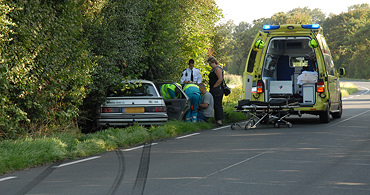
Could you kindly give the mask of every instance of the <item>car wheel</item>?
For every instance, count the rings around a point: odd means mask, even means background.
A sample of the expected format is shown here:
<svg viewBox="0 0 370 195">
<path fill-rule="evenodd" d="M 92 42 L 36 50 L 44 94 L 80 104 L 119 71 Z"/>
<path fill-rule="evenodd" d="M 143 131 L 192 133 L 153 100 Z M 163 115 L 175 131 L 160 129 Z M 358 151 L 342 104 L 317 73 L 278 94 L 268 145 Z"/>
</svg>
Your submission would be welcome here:
<svg viewBox="0 0 370 195">
<path fill-rule="evenodd" d="M 335 112 L 331 114 L 333 118 L 341 118 L 343 110 L 342 105 L 342 101 L 341 99 L 338 107 L 339 112 Z"/>
<path fill-rule="evenodd" d="M 330 119 L 330 105 L 328 105 L 325 111 L 320 112 L 319 116 L 321 124 L 322 123 L 328 123 Z"/>
</svg>

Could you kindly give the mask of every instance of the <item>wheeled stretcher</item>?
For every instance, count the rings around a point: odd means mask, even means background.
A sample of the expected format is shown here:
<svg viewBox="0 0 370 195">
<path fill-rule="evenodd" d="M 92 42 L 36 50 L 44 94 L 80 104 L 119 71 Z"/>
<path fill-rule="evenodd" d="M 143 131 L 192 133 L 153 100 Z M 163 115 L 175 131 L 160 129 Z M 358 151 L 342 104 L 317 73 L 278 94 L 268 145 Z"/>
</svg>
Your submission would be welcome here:
<svg viewBox="0 0 370 195">
<path fill-rule="evenodd" d="M 300 107 L 297 101 L 292 100 L 283 98 L 273 98 L 268 102 L 257 101 L 243 100 L 239 101 L 235 111 L 240 112 L 247 116 L 248 120 L 245 122 L 231 124 L 231 130 L 235 130 L 236 127 L 243 128 L 243 125 L 246 130 L 254 128 L 259 124 L 263 123 L 268 124 L 273 124 L 275 128 L 279 128 L 281 124 L 284 124 L 291 128 L 293 124 L 285 120 L 286 117 L 290 116 L 290 114 L 294 112 L 294 108 Z"/>
</svg>

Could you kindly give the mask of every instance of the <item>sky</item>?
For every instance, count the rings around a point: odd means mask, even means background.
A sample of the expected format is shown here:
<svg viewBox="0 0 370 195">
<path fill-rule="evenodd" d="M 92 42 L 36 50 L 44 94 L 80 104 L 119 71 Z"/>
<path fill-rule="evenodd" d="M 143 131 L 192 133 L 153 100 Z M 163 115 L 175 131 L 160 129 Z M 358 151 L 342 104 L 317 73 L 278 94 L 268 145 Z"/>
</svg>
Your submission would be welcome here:
<svg viewBox="0 0 370 195">
<path fill-rule="evenodd" d="M 295 8 L 302 7 L 300 8 L 307 7 L 313 9 L 318 8 L 322 10 L 327 16 L 331 13 L 335 14 L 339 14 L 343 12 L 347 12 L 349 6 L 357 4 L 368 3 L 369 5 L 369 0 L 307 0 L 303 1 L 299 0 L 257 0 L 253 1 L 247 0 L 215 0 L 219 8 L 223 10 L 224 19 L 220 22 L 224 22 L 232 19 L 237 26 L 241 22 L 245 22 L 252 23 L 254 19 L 266 18 L 270 18 L 274 14 L 280 12 L 287 12 Z"/>
</svg>

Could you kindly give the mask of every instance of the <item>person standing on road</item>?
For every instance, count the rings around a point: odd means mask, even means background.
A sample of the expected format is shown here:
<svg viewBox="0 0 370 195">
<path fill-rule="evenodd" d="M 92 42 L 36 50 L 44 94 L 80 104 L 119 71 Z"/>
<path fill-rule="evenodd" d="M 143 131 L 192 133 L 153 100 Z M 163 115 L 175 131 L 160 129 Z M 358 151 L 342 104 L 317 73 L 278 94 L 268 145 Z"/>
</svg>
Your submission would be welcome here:
<svg viewBox="0 0 370 195">
<path fill-rule="evenodd" d="M 186 114 L 185 121 L 188 122 L 196 122 L 197 120 L 197 110 L 201 102 L 201 93 L 199 89 L 199 86 L 195 84 L 185 84 L 183 88 L 183 90 L 188 97 L 189 97 L 191 104 L 191 108 Z"/>
<path fill-rule="evenodd" d="M 202 77 L 199 69 L 195 68 L 194 67 L 194 63 L 195 63 L 193 59 L 190 59 L 189 62 L 189 68 L 184 69 L 182 73 L 181 81 L 181 84 L 187 84 L 192 83 L 197 84 L 202 83 Z"/>
<path fill-rule="evenodd" d="M 222 126 L 222 120 L 224 119 L 224 115 L 222 103 L 223 97 L 223 90 L 221 85 L 223 81 L 223 72 L 222 68 L 218 65 L 218 62 L 216 58 L 211 56 L 207 60 L 207 61 L 212 68 L 211 72 L 208 76 L 209 78 L 210 92 L 212 95 L 214 99 L 214 101 L 215 123 L 220 126 Z"/>
<path fill-rule="evenodd" d="M 200 104 L 198 109 L 197 120 L 201 122 L 203 121 L 208 122 L 208 119 L 212 117 L 214 117 L 214 101 L 213 97 L 211 93 L 207 91 L 206 86 L 202 83 L 200 83 L 199 86 L 199 90 L 201 91 L 202 95 L 202 99 L 201 104 Z"/>
</svg>

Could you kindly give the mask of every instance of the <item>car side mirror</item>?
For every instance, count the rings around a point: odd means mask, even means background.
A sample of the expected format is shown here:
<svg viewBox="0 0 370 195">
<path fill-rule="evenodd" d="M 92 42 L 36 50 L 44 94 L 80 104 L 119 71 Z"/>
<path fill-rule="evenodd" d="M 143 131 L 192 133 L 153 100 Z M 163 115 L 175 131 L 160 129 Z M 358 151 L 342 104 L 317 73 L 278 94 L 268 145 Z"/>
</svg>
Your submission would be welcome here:
<svg viewBox="0 0 370 195">
<path fill-rule="evenodd" d="M 345 69 L 344 68 L 340 68 L 339 71 L 340 76 L 344 76 L 345 74 Z"/>
</svg>

